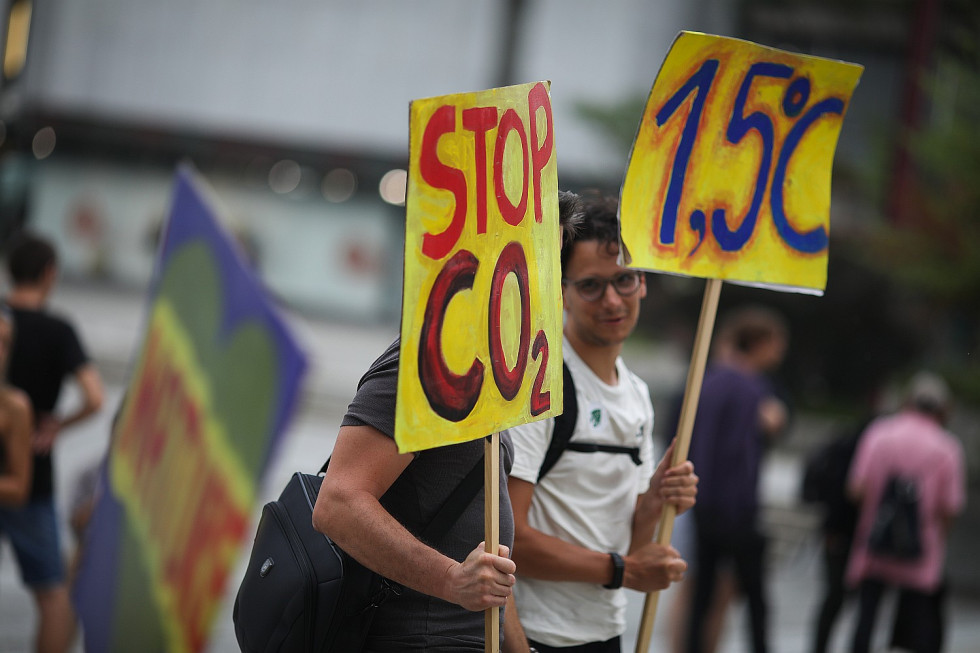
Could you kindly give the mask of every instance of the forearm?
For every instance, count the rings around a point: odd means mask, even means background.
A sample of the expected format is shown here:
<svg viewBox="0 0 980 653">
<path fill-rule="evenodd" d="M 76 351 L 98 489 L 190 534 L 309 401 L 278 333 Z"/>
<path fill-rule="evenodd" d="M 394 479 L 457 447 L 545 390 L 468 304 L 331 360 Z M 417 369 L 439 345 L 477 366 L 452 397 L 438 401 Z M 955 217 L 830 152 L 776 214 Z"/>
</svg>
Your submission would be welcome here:
<svg viewBox="0 0 980 653">
<path fill-rule="evenodd" d="M 6 469 L 4 474 L 0 475 L 0 504 L 11 506 L 23 504 L 29 496 L 32 474 L 31 445 L 33 426 L 29 401 L 24 394 L 5 389 L 0 391 L 0 400 L 8 419 L 6 432 L 0 435 L 0 444 L 3 448 Z"/>
<path fill-rule="evenodd" d="M 72 426 L 84 420 L 98 411 L 98 407 L 90 404 L 85 404 L 76 410 L 59 417 L 55 417 L 57 424 L 57 429 L 59 432 Z"/>
<path fill-rule="evenodd" d="M 20 478 L 5 474 L 0 477 L 0 505 L 9 506 L 15 506 L 23 504 L 27 497 L 29 486 L 29 478 Z"/>
<path fill-rule="evenodd" d="M 670 508 L 675 516 L 681 514 L 695 505 L 699 480 L 690 461 L 685 461 L 673 467 L 668 467 L 673 457 L 674 444 L 671 444 L 660 463 L 646 491 L 638 497 L 635 507 L 631 533 L 630 553 L 651 542 L 655 536 L 659 536 L 658 529 L 663 518 L 665 509 Z"/>
<path fill-rule="evenodd" d="M 317 530 L 328 534 L 334 541 L 363 565 L 389 579 L 420 592 L 446 600 L 451 600 L 448 584 L 448 571 L 458 563 L 419 541 L 382 507 L 375 497 L 362 492 L 346 494 L 331 501 L 332 509 L 314 515 L 314 525 Z"/>
<path fill-rule="evenodd" d="M 612 575 L 612 563 L 608 552 L 594 551 L 543 533 L 529 527 L 520 527 L 516 530 L 513 557 L 520 576 L 555 581 L 570 581 L 605 584 L 610 582 Z"/>
<path fill-rule="evenodd" d="M 77 371 L 75 377 L 82 394 L 82 404 L 76 409 L 58 418 L 59 430 L 73 426 L 101 410 L 104 400 L 104 387 L 100 375 L 93 363 L 89 363 Z"/>
<path fill-rule="evenodd" d="M 526 636 L 517 613 L 516 606 L 513 595 L 508 597 L 504 614 L 503 642 L 501 648 L 502 653 L 529 653 L 529 648 Z"/>
<path fill-rule="evenodd" d="M 664 505 L 660 497 L 653 490 L 649 490 L 638 498 L 632 521 L 630 552 L 650 541 L 654 538 Z"/>
</svg>

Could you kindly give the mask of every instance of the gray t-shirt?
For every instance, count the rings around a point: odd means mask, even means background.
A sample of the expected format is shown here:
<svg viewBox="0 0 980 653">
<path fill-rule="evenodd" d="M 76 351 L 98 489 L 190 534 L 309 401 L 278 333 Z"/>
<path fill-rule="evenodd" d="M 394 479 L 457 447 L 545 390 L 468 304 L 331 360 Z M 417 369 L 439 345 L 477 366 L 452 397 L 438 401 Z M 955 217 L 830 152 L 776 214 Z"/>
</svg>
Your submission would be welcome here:
<svg viewBox="0 0 980 653">
<path fill-rule="evenodd" d="M 484 612 L 471 612 L 459 606 L 406 588 L 400 596 L 392 597 L 380 607 L 374 620 L 365 650 L 379 653 L 412 650 L 441 651 L 484 651 Z M 414 459 L 381 499 L 382 506 L 411 532 L 419 534 L 450 494 L 484 453 L 484 439 L 469 442 L 416 452 Z M 341 425 L 368 425 L 393 438 L 397 389 L 399 343 L 397 338 L 363 376 Z M 441 541 L 433 544 L 438 551 L 460 562 L 484 539 L 484 495 L 482 489 Z M 500 543 L 511 547 L 513 543 L 513 517 L 507 489 L 507 478 L 513 462 L 513 447 L 508 436 L 502 434 L 499 495 L 500 517 Z"/>
</svg>

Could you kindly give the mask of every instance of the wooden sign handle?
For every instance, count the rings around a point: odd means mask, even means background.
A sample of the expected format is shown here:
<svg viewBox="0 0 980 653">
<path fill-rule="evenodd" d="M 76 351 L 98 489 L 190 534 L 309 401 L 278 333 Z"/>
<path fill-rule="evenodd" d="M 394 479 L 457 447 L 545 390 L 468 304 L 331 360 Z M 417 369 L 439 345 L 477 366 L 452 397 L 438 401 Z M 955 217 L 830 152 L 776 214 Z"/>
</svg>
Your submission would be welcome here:
<svg viewBox="0 0 980 653">
<path fill-rule="evenodd" d="M 499 548 L 499 433 L 495 433 L 485 439 L 485 551 L 497 555 Z M 485 612 L 485 653 L 500 653 L 500 608 L 488 608 Z"/>
<path fill-rule="evenodd" d="M 687 459 L 698 404 L 723 280 L 717 279 L 708 279 L 706 285 L 682 405 L 671 465 L 676 466 Z M 647 653 L 651 640 L 657 607 L 659 592 L 652 592 L 647 594 L 635 649 L 635 653 Z M 657 540 L 659 544 L 666 545 L 670 543 L 676 511 L 673 505 L 668 504 L 664 506 L 658 527 Z"/>
</svg>

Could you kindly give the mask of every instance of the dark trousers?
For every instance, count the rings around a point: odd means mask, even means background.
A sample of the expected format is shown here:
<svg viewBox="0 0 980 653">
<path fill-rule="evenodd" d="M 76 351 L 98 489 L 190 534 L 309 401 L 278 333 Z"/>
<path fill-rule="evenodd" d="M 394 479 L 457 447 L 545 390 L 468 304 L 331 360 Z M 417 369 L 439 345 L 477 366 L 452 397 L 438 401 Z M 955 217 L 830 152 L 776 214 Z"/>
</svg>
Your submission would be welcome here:
<svg viewBox="0 0 980 653">
<path fill-rule="evenodd" d="M 826 653 L 833 630 L 833 626 L 844 602 L 850 593 L 847 589 L 845 583 L 845 575 L 851 543 L 851 538 L 840 534 L 828 534 L 824 541 L 824 596 L 821 602 L 815 629 L 814 653 Z"/>
<path fill-rule="evenodd" d="M 621 653 L 621 637 L 618 636 L 609 640 L 602 642 L 596 642 L 568 647 L 553 647 L 530 640 L 529 644 L 539 651 L 539 653 Z"/>
<path fill-rule="evenodd" d="M 749 627 L 754 653 L 767 653 L 767 604 L 764 585 L 764 557 L 765 541 L 763 535 L 752 528 L 734 532 L 716 528 L 710 517 L 696 515 L 697 535 L 697 561 L 694 573 L 695 589 L 689 618 L 687 653 L 701 653 L 703 649 L 703 631 L 714 594 L 719 567 L 726 562 L 732 563 L 740 591 L 746 599 L 748 607 Z"/>
<path fill-rule="evenodd" d="M 939 653 L 943 643 L 943 609 L 945 588 L 941 587 L 936 592 L 926 593 L 906 588 L 900 589 L 893 628 L 891 646 L 918 653 Z M 868 653 L 870 647 L 878 611 L 884 593 L 890 587 L 883 582 L 872 579 L 865 579 L 861 584 L 859 590 L 859 613 L 852 646 L 852 653 Z"/>
</svg>

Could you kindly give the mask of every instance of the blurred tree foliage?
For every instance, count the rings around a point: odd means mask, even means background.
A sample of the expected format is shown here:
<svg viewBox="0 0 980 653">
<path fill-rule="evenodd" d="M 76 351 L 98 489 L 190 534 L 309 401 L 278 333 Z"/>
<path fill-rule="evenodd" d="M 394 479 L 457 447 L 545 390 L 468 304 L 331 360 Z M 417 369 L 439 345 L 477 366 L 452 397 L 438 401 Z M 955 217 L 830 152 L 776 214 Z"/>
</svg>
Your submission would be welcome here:
<svg viewBox="0 0 980 653">
<path fill-rule="evenodd" d="M 950 380 L 960 400 L 980 406 L 980 56 L 980 4 L 974 0 L 945 0 L 939 38 L 925 88 L 929 119 L 917 131 L 904 133 L 893 116 L 885 116 L 881 126 L 892 120 L 891 136 L 883 140 L 880 160 L 855 161 L 835 169 L 835 198 L 840 187 L 849 204 L 860 206 L 867 228 L 853 224 L 849 230 L 833 231 L 827 291 L 823 299 L 726 285 L 719 311 L 747 302 L 764 303 L 781 310 L 790 321 L 794 341 L 782 373 L 786 384 L 801 406 L 850 411 L 865 409 L 872 394 L 886 383 L 902 380 L 920 366 L 939 370 Z M 641 328 L 651 336 L 671 338 L 682 332 L 692 333 L 700 303 L 700 280 L 652 277 L 653 291 L 645 303 Z M 626 161 L 648 96 L 637 94 L 602 103 L 580 102 L 575 109 L 579 117 L 594 126 Z M 886 216 L 888 180 L 897 142 L 906 147 L 915 173 L 904 197 L 914 204 L 913 219 L 897 222 Z M 911 30 L 914 2 L 898 2 L 890 7 L 908 13 Z M 841 2 L 839 11 L 855 9 L 850 3 Z M 616 194 L 619 187 L 604 189 Z"/>
<path fill-rule="evenodd" d="M 613 150 L 623 161 L 627 161 L 647 100 L 647 95 L 632 94 L 610 102 L 579 101 L 575 105 L 575 112 L 580 118 L 589 123 L 604 136 L 606 141 Z"/>
<path fill-rule="evenodd" d="M 928 361 L 943 369 L 962 398 L 980 405 L 980 241 L 980 44 L 980 7 L 974 2 L 949 2 L 932 72 L 924 77 L 929 118 L 917 130 L 898 133 L 898 144 L 907 148 L 914 171 L 906 188 L 891 188 L 903 201 L 902 216 L 892 216 L 893 221 L 881 221 L 869 235 L 868 248 L 874 266 L 901 287 L 920 296 L 930 305 L 933 318 L 924 336 L 934 339 Z"/>
</svg>

